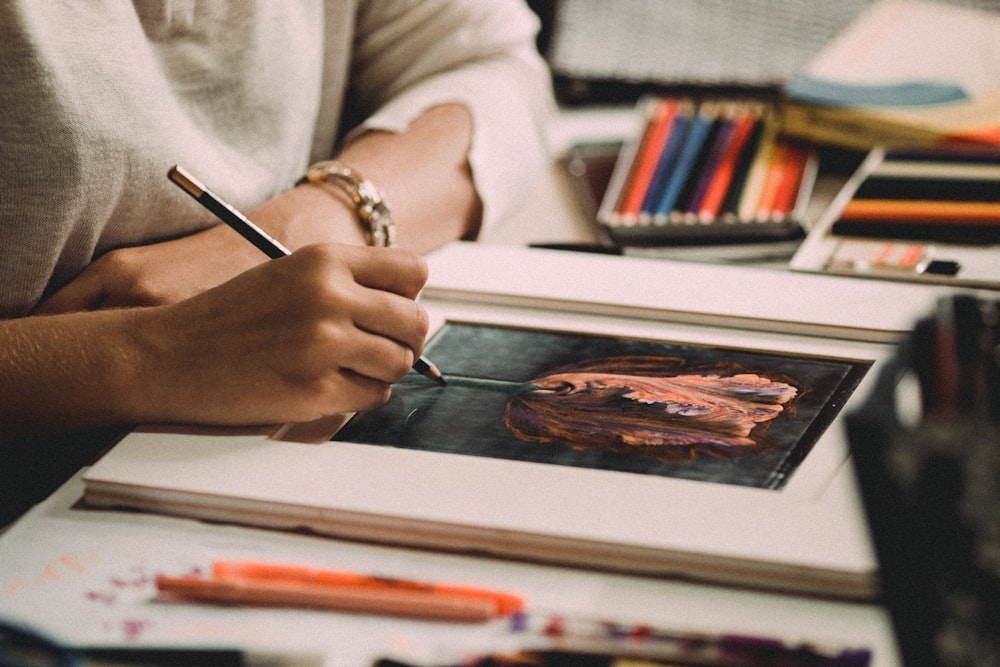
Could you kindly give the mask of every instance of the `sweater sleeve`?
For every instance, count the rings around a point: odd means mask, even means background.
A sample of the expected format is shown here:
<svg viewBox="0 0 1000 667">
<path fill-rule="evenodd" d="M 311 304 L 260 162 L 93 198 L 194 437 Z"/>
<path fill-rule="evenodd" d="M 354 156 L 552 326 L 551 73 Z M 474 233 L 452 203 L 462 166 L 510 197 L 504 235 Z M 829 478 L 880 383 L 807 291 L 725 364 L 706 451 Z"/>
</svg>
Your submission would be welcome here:
<svg viewBox="0 0 1000 667">
<path fill-rule="evenodd" d="M 539 21 L 520 0 L 426 0 L 419 2 L 394 2 L 383 0 L 363 3 L 358 20 L 356 49 L 352 75 L 352 95 L 367 118 L 355 131 L 370 129 L 401 131 L 424 110 L 441 103 L 462 103 L 473 116 L 474 132 L 469 158 L 477 191 L 483 204 L 483 228 L 510 213 L 532 188 L 547 163 L 549 152 L 545 133 L 554 107 L 548 72 L 533 43 Z"/>
</svg>

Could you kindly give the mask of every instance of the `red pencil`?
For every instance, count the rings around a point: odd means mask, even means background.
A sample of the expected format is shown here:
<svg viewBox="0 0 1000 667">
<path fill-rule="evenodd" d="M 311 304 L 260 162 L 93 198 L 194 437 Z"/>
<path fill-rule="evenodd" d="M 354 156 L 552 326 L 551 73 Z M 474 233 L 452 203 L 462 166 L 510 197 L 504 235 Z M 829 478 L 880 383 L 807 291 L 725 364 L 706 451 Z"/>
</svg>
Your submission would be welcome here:
<svg viewBox="0 0 1000 667">
<path fill-rule="evenodd" d="M 730 144 L 719 165 L 715 175 L 705 194 L 698 212 L 698 216 L 701 221 L 706 222 L 713 220 L 718 216 L 724 199 L 733 179 L 735 168 L 744 146 L 753 129 L 756 120 L 752 114 L 744 113 L 738 120 Z"/>
<path fill-rule="evenodd" d="M 807 157 L 805 150 L 800 147 L 788 145 L 784 167 L 780 183 L 771 208 L 771 218 L 776 221 L 781 221 L 791 215 L 797 199 L 797 195 L 805 169 Z"/>
<path fill-rule="evenodd" d="M 643 200 L 652 178 L 664 145 L 665 139 L 678 105 L 677 100 L 660 100 L 654 107 L 633 163 L 633 170 L 624 188 L 625 196 L 618 209 L 618 214 L 626 218 L 639 216 Z"/>
</svg>

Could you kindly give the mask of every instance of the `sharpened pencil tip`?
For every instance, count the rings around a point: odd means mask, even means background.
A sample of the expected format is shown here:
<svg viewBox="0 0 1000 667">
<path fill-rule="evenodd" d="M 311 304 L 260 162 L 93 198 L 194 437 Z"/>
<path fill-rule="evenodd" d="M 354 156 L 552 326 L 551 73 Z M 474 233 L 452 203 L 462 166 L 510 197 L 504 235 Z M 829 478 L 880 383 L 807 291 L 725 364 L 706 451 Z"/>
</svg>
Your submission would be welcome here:
<svg viewBox="0 0 1000 667">
<path fill-rule="evenodd" d="M 440 371 L 434 364 L 422 357 L 419 357 L 412 368 L 428 379 L 433 380 L 442 386 L 446 386 L 447 384 Z"/>
</svg>

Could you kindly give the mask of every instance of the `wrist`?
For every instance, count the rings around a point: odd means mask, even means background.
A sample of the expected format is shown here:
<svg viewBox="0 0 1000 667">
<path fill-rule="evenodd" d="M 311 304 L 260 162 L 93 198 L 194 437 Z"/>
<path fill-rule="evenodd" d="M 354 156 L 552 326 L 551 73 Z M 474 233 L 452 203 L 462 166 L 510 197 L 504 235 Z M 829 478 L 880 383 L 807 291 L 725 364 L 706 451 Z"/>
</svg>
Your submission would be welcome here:
<svg viewBox="0 0 1000 667">
<path fill-rule="evenodd" d="M 170 324 L 170 317 L 163 317 L 171 306 L 155 306 L 144 308 L 136 308 L 121 312 L 123 319 L 120 334 L 122 349 L 118 356 L 126 362 L 127 367 L 113 385 L 119 389 L 116 402 L 120 406 L 123 417 L 132 423 L 171 422 L 183 416 L 183 410 L 177 407 L 178 396 L 184 393 L 176 378 L 189 366 L 177 351 L 179 342 Z"/>
<path fill-rule="evenodd" d="M 364 246 L 365 241 L 362 229 L 355 218 L 350 203 L 345 196 L 340 199 L 318 186 L 305 183 L 266 202 L 249 213 L 248 217 L 263 228 L 293 251 L 306 245 L 324 242 L 333 242 Z"/>
<path fill-rule="evenodd" d="M 390 207 L 384 194 L 373 182 L 366 179 L 357 171 L 339 161 L 330 160 L 317 163 L 311 166 L 298 184 L 312 184 L 349 203 L 357 220 L 361 227 L 367 245 L 378 247 L 391 247 L 396 245 L 395 226 Z"/>
<path fill-rule="evenodd" d="M 142 309 L 123 308 L 28 317 L 5 322 L 2 328 L 6 350 L 0 355 L 0 374 L 7 382 L 0 390 L 0 418 L 5 430 L 37 432 L 69 431 L 120 424 L 131 424 L 143 420 L 147 409 L 145 368 L 134 340 L 136 316 Z"/>
</svg>

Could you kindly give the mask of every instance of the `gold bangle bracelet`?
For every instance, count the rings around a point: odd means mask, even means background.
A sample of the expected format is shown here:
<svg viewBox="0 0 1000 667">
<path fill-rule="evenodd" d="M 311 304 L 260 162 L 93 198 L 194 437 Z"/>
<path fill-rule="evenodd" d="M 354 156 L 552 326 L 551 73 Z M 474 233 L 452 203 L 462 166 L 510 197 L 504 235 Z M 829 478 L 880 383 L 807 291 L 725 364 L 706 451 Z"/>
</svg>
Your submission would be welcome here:
<svg viewBox="0 0 1000 667">
<path fill-rule="evenodd" d="M 395 227 L 390 208 L 383 193 L 370 181 L 365 179 L 354 170 L 335 160 L 317 162 L 308 168 L 306 175 L 298 183 L 308 182 L 315 184 L 328 183 L 337 187 L 349 197 L 354 207 L 356 216 L 364 228 L 368 245 L 379 247 L 390 247 L 395 245 Z"/>
</svg>

